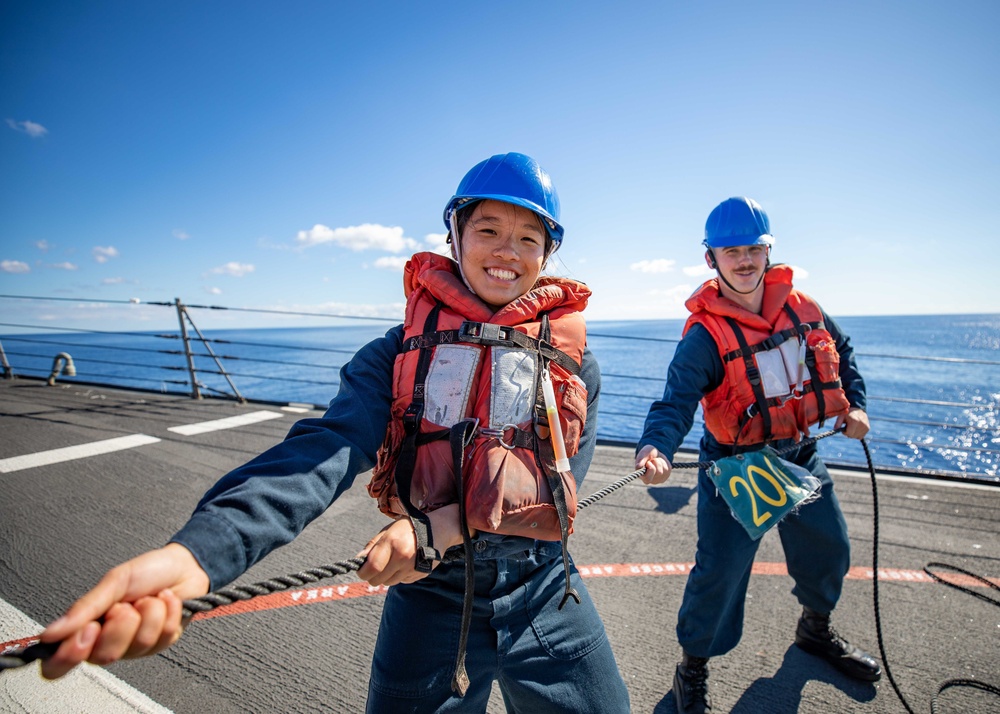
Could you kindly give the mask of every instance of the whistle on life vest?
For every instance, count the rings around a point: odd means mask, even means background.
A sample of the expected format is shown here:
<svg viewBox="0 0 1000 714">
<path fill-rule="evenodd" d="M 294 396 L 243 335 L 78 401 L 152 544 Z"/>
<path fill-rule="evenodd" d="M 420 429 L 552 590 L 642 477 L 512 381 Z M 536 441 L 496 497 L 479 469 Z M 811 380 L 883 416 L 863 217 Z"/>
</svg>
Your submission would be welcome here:
<svg viewBox="0 0 1000 714">
<path fill-rule="evenodd" d="M 544 401 L 553 451 L 556 461 L 556 468 L 559 473 L 570 472 L 570 464 L 566 454 L 565 445 L 555 396 L 549 371 L 544 369 L 541 376 L 541 382 Z"/>
</svg>

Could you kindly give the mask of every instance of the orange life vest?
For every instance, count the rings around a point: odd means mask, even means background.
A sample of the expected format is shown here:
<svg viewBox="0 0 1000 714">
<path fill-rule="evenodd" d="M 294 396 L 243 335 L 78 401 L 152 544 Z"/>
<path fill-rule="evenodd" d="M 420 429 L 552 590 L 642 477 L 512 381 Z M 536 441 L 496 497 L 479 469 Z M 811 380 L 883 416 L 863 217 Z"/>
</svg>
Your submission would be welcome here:
<svg viewBox="0 0 1000 714">
<path fill-rule="evenodd" d="M 404 271 L 404 288 L 407 298 L 403 350 L 394 365 L 391 419 L 368 489 L 384 513 L 395 517 L 413 514 L 402 501 L 401 490 L 409 492 L 409 503 L 423 513 L 459 501 L 448 430 L 463 419 L 478 419 L 473 439 L 465 448 L 462 472 L 465 512 L 469 528 L 542 540 L 564 540 L 571 530 L 576 508 L 574 476 L 555 471 L 539 381 L 545 367 L 551 375 L 568 457 L 576 453 L 586 416 L 587 390 L 578 373 L 587 339 L 582 311 L 591 292 L 583 283 L 544 276 L 533 289 L 495 313 L 464 285 L 452 260 L 429 252 L 412 256 Z M 561 527 L 553 490 L 565 499 L 568 521 Z M 399 458 L 410 431 L 416 453 Z M 400 490 L 399 478 L 410 479 Z"/>
<path fill-rule="evenodd" d="M 823 323 L 821 310 L 815 301 L 792 287 L 792 270 L 788 266 L 774 265 L 765 273 L 763 306 L 760 314 L 753 313 L 721 295 L 717 278 L 707 281 L 685 302 L 691 312 L 684 329 L 685 334 L 695 323 L 704 326 L 712 336 L 723 360 L 726 375 L 723 383 L 704 397 L 701 402 L 708 431 L 722 444 L 758 444 L 776 439 L 799 438 L 812 425 L 847 412 L 849 405 L 839 377 L 840 357 L 834 340 Z M 780 377 L 787 377 L 787 394 L 771 396 L 776 391 L 781 392 Z M 803 367 L 796 376 L 796 354 L 802 359 Z"/>
</svg>

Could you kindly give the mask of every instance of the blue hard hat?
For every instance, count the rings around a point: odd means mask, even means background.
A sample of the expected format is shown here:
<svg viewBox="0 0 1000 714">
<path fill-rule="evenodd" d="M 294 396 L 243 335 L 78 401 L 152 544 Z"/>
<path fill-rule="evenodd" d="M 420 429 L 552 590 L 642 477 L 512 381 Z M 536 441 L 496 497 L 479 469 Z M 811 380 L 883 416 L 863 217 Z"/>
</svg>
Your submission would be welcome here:
<svg viewBox="0 0 1000 714">
<path fill-rule="evenodd" d="M 475 201 L 491 199 L 525 207 L 540 216 L 556 248 L 563 238 L 564 229 L 559 222 L 559 199 L 550 177 L 533 158 L 519 153 L 512 152 L 493 156 L 477 164 L 465 176 L 460 183 L 455 194 L 448 202 L 444 211 L 444 223 L 450 230 L 450 219 L 454 211 Z"/>
<path fill-rule="evenodd" d="M 774 240 L 771 234 L 769 221 L 766 211 L 755 201 L 746 197 L 732 197 L 716 206 L 710 214 L 705 225 L 705 237 L 703 244 L 710 249 L 728 247 L 750 245 L 772 245 Z"/>
</svg>

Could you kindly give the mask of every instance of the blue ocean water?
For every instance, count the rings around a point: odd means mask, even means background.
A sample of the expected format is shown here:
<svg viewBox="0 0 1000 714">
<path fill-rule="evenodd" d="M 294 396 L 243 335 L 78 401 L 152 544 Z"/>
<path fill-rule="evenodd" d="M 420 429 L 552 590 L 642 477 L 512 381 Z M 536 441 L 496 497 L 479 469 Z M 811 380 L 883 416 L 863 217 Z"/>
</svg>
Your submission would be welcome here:
<svg viewBox="0 0 1000 714">
<path fill-rule="evenodd" d="M 876 466 L 956 473 L 1000 481 L 1000 315 L 853 317 L 837 318 L 851 338 L 868 387 L 871 449 Z M 248 399 L 325 405 L 338 389 L 338 371 L 360 345 L 385 333 L 388 323 L 363 325 L 202 331 L 239 393 Z M 175 333 L 49 333 L 6 335 L 0 341 L 16 374 L 48 376 L 56 352 L 70 352 L 77 368 L 77 378 L 59 377 L 60 381 L 96 382 L 169 392 L 191 392 L 182 342 Z M 589 343 L 602 368 L 603 382 L 598 432 L 602 439 L 633 443 L 639 438 L 648 405 L 662 394 L 664 376 L 683 326 L 683 320 L 595 322 L 589 323 Z M 234 391 L 203 344 L 196 342 L 194 360 L 205 395 Z M 856 442 L 837 436 L 819 442 L 823 456 L 833 463 L 864 464 L 864 452 Z M 701 431 L 700 413 L 683 446 L 696 450 Z"/>
</svg>

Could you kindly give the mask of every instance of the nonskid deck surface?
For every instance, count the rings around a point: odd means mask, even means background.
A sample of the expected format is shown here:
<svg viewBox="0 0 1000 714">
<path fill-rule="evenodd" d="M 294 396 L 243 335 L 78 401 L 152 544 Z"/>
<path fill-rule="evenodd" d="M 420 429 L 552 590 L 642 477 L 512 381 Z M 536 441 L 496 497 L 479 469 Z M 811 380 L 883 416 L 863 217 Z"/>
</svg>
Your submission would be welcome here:
<svg viewBox="0 0 1000 714">
<path fill-rule="evenodd" d="M 0 381 L 0 643 L 31 637 L 114 564 L 165 542 L 185 520 L 202 494 L 219 476 L 280 440 L 296 419 L 320 412 L 70 385 L 47 386 L 37 380 Z M 192 624 L 180 643 L 161 655 L 82 671 L 56 684 L 41 681 L 35 665 L 0 675 L 0 710 L 32 712 L 362 712 L 384 590 L 368 588 L 351 573 Z M 964 676 L 998 684 L 997 632 L 1000 609 L 932 581 L 921 569 L 930 561 L 944 562 L 995 578 L 1000 570 L 1000 488 L 930 480 L 878 478 L 882 626 L 891 669 L 912 706 L 923 711 L 942 680 Z M 678 469 L 667 485 L 651 488 L 634 481 L 580 512 L 569 548 L 603 617 L 636 712 L 674 712 L 670 687 L 678 652 L 674 632 L 676 614 L 695 547 L 695 471 Z M 721 712 L 897 712 L 903 709 L 885 679 L 878 687 L 853 682 L 791 644 L 798 612 L 776 534 L 763 538 L 750 585 L 744 638 L 736 650 L 712 661 L 710 683 Z M 386 522 L 364 490 L 368 475 L 360 475 L 352 488 L 293 543 L 271 554 L 239 581 L 252 582 L 350 558 Z M 852 569 L 833 623 L 851 641 L 877 654 L 871 575 L 873 523 L 871 483 L 867 475 L 836 471 L 834 476 L 853 542 Z M 600 445 L 579 496 L 588 496 L 632 471 L 632 448 Z M 986 693 L 950 690 L 940 699 L 945 711 L 989 711 L 997 702 Z M 505 711 L 496 691 L 488 711 Z"/>
</svg>

